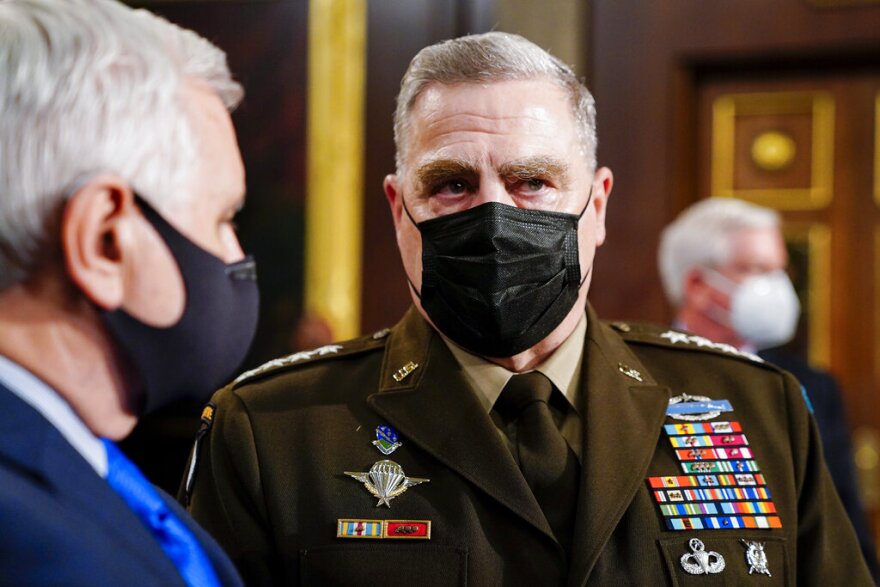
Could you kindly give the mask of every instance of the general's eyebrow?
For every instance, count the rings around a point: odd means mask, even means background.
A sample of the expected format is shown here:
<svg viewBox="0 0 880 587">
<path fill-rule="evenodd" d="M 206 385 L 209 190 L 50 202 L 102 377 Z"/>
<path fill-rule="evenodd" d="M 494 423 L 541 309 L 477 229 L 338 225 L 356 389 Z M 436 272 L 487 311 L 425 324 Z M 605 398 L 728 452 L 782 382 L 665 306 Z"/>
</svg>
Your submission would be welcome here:
<svg viewBox="0 0 880 587">
<path fill-rule="evenodd" d="M 455 178 L 467 178 L 474 179 L 479 177 L 479 171 L 476 165 L 468 161 L 461 159 L 437 159 L 428 162 L 422 165 L 417 169 L 416 174 L 419 181 L 422 186 L 429 186 L 448 179 Z"/>
<path fill-rule="evenodd" d="M 514 161 L 503 164 L 498 170 L 499 175 L 504 178 L 510 178 L 522 180 L 537 178 L 545 178 L 553 180 L 561 190 L 568 186 L 569 178 L 569 166 L 563 161 L 554 157 L 537 156 Z"/>
</svg>

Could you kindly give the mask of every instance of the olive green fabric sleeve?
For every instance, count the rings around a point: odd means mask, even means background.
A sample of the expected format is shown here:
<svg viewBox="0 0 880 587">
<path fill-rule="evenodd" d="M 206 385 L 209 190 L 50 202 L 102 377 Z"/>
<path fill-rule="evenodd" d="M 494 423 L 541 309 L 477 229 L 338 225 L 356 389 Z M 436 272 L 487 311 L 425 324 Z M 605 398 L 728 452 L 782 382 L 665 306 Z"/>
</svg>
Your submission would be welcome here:
<svg viewBox="0 0 880 587">
<path fill-rule="evenodd" d="M 869 571 L 861 553 L 854 530 L 843 508 L 823 459 L 821 442 L 815 421 L 808 411 L 800 383 L 791 374 L 785 373 L 784 380 L 788 427 L 795 457 L 795 483 L 798 493 L 798 515 L 796 561 L 798 585 L 873 585 Z"/>
<path fill-rule="evenodd" d="M 824 464 L 818 433 L 797 381 L 777 368 L 702 339 L 691 342 L 687 335 L 646 327 L 607 328 L 596 318 L 588 321 L 581 386 L 585 434 L 575 553 L 566 570 L 562 553 L 511 455 L 444 344 L 418 314 L 411 314 L 389 334 L 354 341 L 274 361 L 214 395 L 214 414 L 196 449 L 190 510 L 228 552 L 248 585 L 347 585 L 413 583 L 419 585 L 670 585 L 678 587 L 709 585 L 871 585 L 871 580 L 851 527 Z M 729 401 L 734 410 L 723 417 L 740 425 L 761 477 L 781 527 L 738 526 L 720 530 L 701 525 L 688 530 L 671 530 L 660 505 L 667 492 L 655 492 L 650 478 L 681 475 L 681 461 L 664 431 L 670 398 L 685 394 Z M 429 479 L 393 501 L 393 507 L 380 506 L 368 490 L 346 471 L 367 472 L 377 461 L 389 458 L 414 477 Z M 430 539 L 416 540 L 339 535 L 339 520 L 417 520 L 431 523 Z M 727 562 L 723 570 L 694 575 L 681 561 L 693 552 L 692 539 Z M 373 443 L 379 425 L 393 426 L 402 444 L 391 457 L 379 452 Z M 755 569 L 747 557 L 753 543 L 767 558 Z M 409 365 L 409 375 L 394 377 Z"/>
<path fill-rule="evenodd" d="M 271 558 L 274 549 L 266 529 L 271 527 L 262 496 L 260 464 L 248 410 L 232 388 L 224 388 L 211 399 L 216 405 L 212 426 L 190 458 L 197 458 L 197 466 L 189 509 L 193 516 L 221 545 L 233 561 L 248 586 L 272 585 L 272 577 L 279 577 L 279 562 Z"/>
</svg>

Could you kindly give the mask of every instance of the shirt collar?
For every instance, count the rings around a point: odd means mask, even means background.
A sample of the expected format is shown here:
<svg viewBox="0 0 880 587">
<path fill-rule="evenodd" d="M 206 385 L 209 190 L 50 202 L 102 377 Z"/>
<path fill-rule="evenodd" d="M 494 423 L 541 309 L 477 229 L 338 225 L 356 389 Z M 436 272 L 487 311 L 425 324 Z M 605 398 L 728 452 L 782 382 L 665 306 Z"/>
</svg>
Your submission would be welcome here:
<svg viewBox="0 0 880 587">
<path fill-rule="evenodd" d="M 544 374 L 565 397 L 575 410 L 578 403 L 578 388 L 576 384 L 580 377 L 587 322 L 585 314 L 570 336 L 544 361 L 533 369 Z M 476 392 L 479 400 L 487 412 L 491 410 L 506 384 L 515 373 L 503 367 L 471 353 L 441 335 L 461 368 L 466 378 Z"/>
<path fill-rule="evenodd" d="M 100 440 L 91 432 L 65 400 L 52 388 L 26 369 L 0 354 L 0 382 L 19 398 L 36 410 L 52 424 L 67 441 L 94 469 L 102 477 L 107 477 L 107 459 L 106 450 Z"/>
</svg>

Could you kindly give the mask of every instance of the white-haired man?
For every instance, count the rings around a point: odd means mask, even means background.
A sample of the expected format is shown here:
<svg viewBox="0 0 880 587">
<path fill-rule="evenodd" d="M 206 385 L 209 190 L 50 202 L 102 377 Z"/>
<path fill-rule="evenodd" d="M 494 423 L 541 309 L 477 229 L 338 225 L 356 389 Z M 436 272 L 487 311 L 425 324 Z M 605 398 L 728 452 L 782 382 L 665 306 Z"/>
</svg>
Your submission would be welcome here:
<svg viewBox="0 0 880 587">
<path fill-rule="evenodd" d="M 876 580 L 879 576 L 873 540 L 859 498 L 845 409 L 835 379 L 829 374 L 812 368 L 802 359 L 777 347 L 789 341 L 794 336 L 799 314 L 799 302 L 786 272 L 788 256 L 781 229 L 781 219 L 775 211 L 732 198 L 711 198 L 697 202 L 685 210 L 662 233 L 658 255 L 658 262 L 667 298 L 676 311 L 676 326 L 698 335 L 757 353 L 763 358 L 793 373 L 804 386 L 821 436 L 824 456 L 836 488 L 857 533 L 862 551 Z"/>
<path fill-rule="evenodd" d="M 593 98 L 568 67 L 522 37 L 496 32 L 450 40 L 424 49 L 415 57 L 402 81 L 395 121 L 397 172 L 384 181 L 414 306 L 396 327 L 353 341 L 288 356 L 244 375 L 214 396 L 214 426 L 194 449 L 194 474 L 187 486 L 194 516 L 215 534 L 252 584 L 601 585 L 688 584 L 695 579 L 740 584 L 760 580 L 822 582 L 869 580 L 853 534 L 815 448 L 815 433 L 796 382 L 776 369 L 758 364 L 731 348 L 698 345 L 685 336 L 639 326 L 602 324 L 585 302 L 595 251 L 605 240 L 605 214 L 612 183 L 611 171 L 597 165 Z M 692 437 L 682 415 L 718 429 L 718 448 L 675 448 Z M 787 410 L 786 420 L 767 419 L 768 404 Z M 738 490 L 748 506 L 730 500 Z"/>
<path fill-rule="evenodd" d="M 0 4 L 0 448 L 0 585 L 241 585 L 236 571 L 218 545 L 168 496 L 157 491 L 113 444 L 128 434 L 140 416 L 175 399 L 201 395 L 224 382 L 244 357 L 256 327 L 257 293 L 253 263 L 243 255 L 231 222 L 244 200 L 244 172 L 228 111 L 241 99 L 242 90 L 231 78 L 222 52 L 204 40 L 150 14 L 104 0 L 10 0 Z"/>
</svg>

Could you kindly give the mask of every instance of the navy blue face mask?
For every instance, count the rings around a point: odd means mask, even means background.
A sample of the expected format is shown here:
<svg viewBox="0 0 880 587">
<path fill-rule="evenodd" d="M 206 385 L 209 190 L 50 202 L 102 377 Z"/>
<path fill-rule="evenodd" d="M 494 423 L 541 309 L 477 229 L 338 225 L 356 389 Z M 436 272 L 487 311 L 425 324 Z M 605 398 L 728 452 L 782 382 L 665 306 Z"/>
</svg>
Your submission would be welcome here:
<svg viewBox="0 0 880 587">
<path fill-rule="evenodd" d="M 489 357 L 510 357 L 531 348 L 551 333 L 570 312 L 589 273 L 581 277 L 578 248 L 578 225 L 592 198 L 592 191 L 586 204 L 579 215 L 519 208 L 494 202 L 417 223 L 404 205 L 407 215 L 420 232 L 422 243 L 422 286 L 420 292 L 410 283 L 430 319 L 442 333 L 461 346 L 477 354 Z"/>
<path fill-rule="evenodd" d="M 178 322 L 168 327 L 157 327 L 146 324 L 121 309 L 103 313 L 104 323 L 136 368 L 145 387 L 145 400 L 141 414 L 148 413 L 177 400 L 189 399 L 202 401 L 234 375 L 244 359 L 255 335 L 258 317 L 259 301 L 255 261 L 249 256 L 236 263 L 228 264 L 194 243 L 178 231 L 141 198 L 136 196 L 136 200 L 144 215 L 165 242 L 174 257 L 183 279 L 186 296 L 184 312 Z"/>
</svg>

